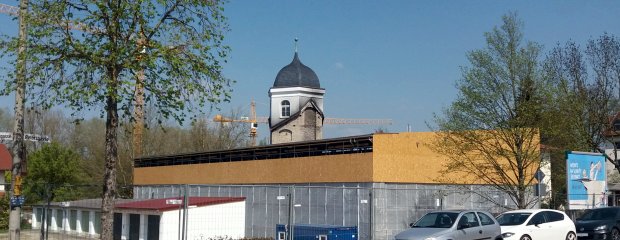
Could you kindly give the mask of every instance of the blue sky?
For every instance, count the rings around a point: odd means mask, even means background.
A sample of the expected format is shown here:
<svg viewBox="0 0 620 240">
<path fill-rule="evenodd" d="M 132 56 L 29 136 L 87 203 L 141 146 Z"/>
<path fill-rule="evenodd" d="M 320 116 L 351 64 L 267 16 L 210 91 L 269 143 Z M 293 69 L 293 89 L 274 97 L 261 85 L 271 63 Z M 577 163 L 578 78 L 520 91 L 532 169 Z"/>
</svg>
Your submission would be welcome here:
<svg viewBox="0 0 620 240">
<path fill-rule="evenodd" d="M 232 49 L 229 61 L 225 66 L 225 75 L 235 81 L 232 103 L 219 105 L 224 113 L 236 108 L 248 111 L 251 98 L 257 102 L 258 116 L 267 116 L 269 105 L 268 90 L 272 85 L 278 71 L 292 60 L 294 48 L 292 39 L 299 38 L 299 52 L 301 61 L 315 71 L 326 91 L 324 107 L 327 118 L 390 118 L 395 122 L 386 128 L 392 132 L 404 132 L 409 123 L 414 131 L 428 131 L 425 122 L 432 122 L 433 113 L 439 113 L 456 98 L 455 82 L 460 78 L 460 66 L 467 66 L 466 53 L 485 46 L 483 34 L 501 23 L 501 16 L 510 11 L 516 11 L 523 22 L 525 39 L 541 43 L 547 51 L 557 43 L 573 40 L 581 44 L 606 32 L 620 36 L 620 1 L 393 1 L 316 0 L 312 1 L 290 0 L 233 0 L 225 5 L 225 14 L 228 18 L 231 30 L 226 37 L 226 42 Z M 370 133 L 379 126 L 331 125 L 324 129 L 324 137 L 334 137 Z M 0 33 L 14 33 L 16 26 L 10 17 L 0 16 Z M 12 107 L 13 97 L 0 97 L 0 107 Z M 267 137 L 268 128 L 264 125 L 259 127 L 260 137 Z M 0 2 L 17 6 L 17 1 L 0 1 Z"/>
</svg>

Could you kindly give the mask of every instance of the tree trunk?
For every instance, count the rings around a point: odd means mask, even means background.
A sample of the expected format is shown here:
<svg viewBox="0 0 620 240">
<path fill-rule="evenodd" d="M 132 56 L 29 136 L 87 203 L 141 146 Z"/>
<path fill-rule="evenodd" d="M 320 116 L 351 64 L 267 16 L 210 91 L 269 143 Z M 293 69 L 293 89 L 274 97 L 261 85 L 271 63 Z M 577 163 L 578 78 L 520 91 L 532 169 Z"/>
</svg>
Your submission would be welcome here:
<svg viewBox="0 0 620 240">
<path fill-rule="evenodd" d="M 108 69 L 108 76 L 111 80 L 108 86 L 108 93 L 106 99 L 106 110 L 107 114 L 106 123 L 105 148 L 105 169 L 102 204 L 102 227 L 101 240 L 113 240 L 114 201 L 116 194 L 116 165 L 118 157 L 117 135 L 118 121 L 118 112 L 117 107 L 118 103 L 117 94 L 117 81 L 118 73 L 116 69 Z"/>
<path fill-rule="evenodd" d="M 26 47 L 27 35 L 25 18 L 28 10 L 28 0 L 21 0 L 19 12 L 19 46 L 17 55 L 16 72 L 15 113 L 15 122 L 13 132 L 13 139 L 12 154 L 13 159 L 11 181 L 11 191 L 9 196 L 14 197 L 21 194 L 21 185 L 17 185 L 18 191 L 16 191 L 16 179 L 21 179 L 22 170 L 22 164 L 25 163 L 26 154 L 24 142 L 24 123 L 25 101 L 26 63 Z M 21 212 L 21 206 L 11 207 L 9 218 L 9 239 L 14 240 L 20 240 L 20 234 Z"/>
</svg>

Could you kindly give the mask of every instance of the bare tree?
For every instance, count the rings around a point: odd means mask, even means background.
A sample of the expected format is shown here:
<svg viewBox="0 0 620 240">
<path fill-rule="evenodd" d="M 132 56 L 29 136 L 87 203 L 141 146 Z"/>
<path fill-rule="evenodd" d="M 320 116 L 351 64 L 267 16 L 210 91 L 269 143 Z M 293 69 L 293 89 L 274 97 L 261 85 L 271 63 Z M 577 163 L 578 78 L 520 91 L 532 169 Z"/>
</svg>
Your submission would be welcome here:
<svg viewBox="0 0 620 240">
<path fill-rule="evenodd" d="M 544 123 L 544 128 L 545 143 L 558 151 L 571 150 L 595 152 L 605 152 L 601 148 L 607 140 L 606 135 L 615 132 L 609 118 L 618 112 L 618 99 L 620 95 L 620 42 L 612 35 L 604 34 L 598 38 L 589 41 L 584 49 L 574 42 L 570 41 L 563 45 L 556 46 L 548 55 L 544 63 L 544 76 L 548 84 L 550 99 L 545 105 L 546 116 Z M 555 154 L 561 158 L 554 170 L 558 174 L 554 177 L 561 179 L 555 185 L 559 186 L 563 185 L 562 176 L 565 172 L 562 166 L 564 161 L 562 154 Z M 615 161 L 609 159 L 613 164 L 618 166 Z"/>
</svg>

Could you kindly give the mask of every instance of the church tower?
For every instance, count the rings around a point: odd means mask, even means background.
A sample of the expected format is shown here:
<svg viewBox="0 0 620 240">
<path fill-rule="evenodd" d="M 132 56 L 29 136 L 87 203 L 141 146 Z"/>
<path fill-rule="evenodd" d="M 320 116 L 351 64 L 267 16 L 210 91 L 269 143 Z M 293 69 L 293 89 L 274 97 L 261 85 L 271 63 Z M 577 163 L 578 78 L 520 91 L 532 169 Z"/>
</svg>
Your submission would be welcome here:
<svg viewBox="0 0 620 240">
<path fill-rule="evenodd" d="M 324 117 L 323 108 L 323 97 L 325 93 L 324 89 L 320 87 L 319 79 L 313 70 L 301 63 L 296 49 L 292 62 L 280 70 L 277 75 L 273 86 L 269 91 L 271 109 L 269 123 L 271 134 L 271 144 L 285 143 L 292 142 L 322 139 L 322 129 Z"/>
</svg>

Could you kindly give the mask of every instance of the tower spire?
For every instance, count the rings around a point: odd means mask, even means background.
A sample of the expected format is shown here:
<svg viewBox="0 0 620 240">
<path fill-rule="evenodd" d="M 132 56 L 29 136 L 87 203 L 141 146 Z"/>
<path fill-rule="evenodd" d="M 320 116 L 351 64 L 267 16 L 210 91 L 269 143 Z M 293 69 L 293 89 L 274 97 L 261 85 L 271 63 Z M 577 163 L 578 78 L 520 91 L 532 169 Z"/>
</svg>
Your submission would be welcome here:
<svg viewBox="0 0 620 240">
<path fill-rule="evenodd" d="M 295 52 L 296 54 L 298 51 L 298 40 L 297 36 L 294 40 Z"/>
</svg>

